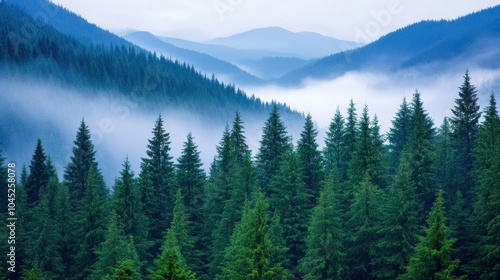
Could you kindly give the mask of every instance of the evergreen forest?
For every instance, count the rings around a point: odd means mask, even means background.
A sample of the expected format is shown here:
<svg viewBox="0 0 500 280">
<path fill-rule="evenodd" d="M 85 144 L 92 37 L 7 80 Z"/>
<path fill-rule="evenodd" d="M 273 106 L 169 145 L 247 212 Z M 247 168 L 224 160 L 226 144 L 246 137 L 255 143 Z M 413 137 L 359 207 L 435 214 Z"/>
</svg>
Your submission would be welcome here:
<svg viewBox="0 0 500 280">
<path fill-rule="evenodd" d="M 90 130 L 83 119 L 76 131 L 72 155 L 67 161 L 63 176 L 59 177 L 43 144 L 43 139 L 32 139 L 35 144 L 31 161 L 25 165 L 17 162 L 15 168 L 0 156 L 2 183 L 7 181 L 8 168 L 18 173 L 15 197 L 17 221 L 16 252 L 17 270 L 13 273 L 7 270 L 8 256 L 2 253 L 2 274 L 5 279 L 497 279 L 500 275 L 500 119 L 494 94 L 490 94 L 489 105 L 481 109 L 478 105 L 477 91 L 466 71 L 449 116 L 437 128 L 427 112 L 420 93 L 416 90 L 410 100 L 403 99 L 387 135 L 381 135 L 377 117 L 366 105 L 360 113 L 352 100 L 346 112 L 334 112 L 326 137 L 320 140 L 310 115 L 306 116 L 300 138 L 294 141 L 289 135 L 276 105 L 264 123 L 258 151 L 251 151 L 246 140 L 244 121 L 238 112 L 222 134 L 208 173 L 203 169 L 195 137 L 188 133 L 181 156 L 174 159 L 171 154 L 168 126 L 160 114 L 154 124 L 137 175 L 124 154 L 122 168 L 112 186 L 106 186 L 96 158 Z M 2 252 L 8 251 L 7 242 L 1 242 Z M 2 240 L 7 240 L 8 231 L 2 230 Z M 6 188 L 2 188 L 3 197 L 7 197 Z M 323 149 L 319 148 L 319 141 L 324 141 Z"/>
</svg>

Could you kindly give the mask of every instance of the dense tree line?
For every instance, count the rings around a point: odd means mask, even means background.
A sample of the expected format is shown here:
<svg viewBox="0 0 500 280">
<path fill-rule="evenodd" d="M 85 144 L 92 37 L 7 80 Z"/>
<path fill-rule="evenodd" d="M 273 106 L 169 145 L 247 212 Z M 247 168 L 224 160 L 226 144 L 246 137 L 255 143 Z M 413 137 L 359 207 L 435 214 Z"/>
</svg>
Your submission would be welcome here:
<svg viewBox="0 0 500 280">
<path fill-rule="evenodd" d="M 490 96 L 489 104 L 481 113 L 476 92 L 467 71 L 449 118 L 437 129 L 426 110 L 420 94 L 417 90 L 409 102 L 404 99 L 394 118 L 388 135 L 381 135 L 376 115 L 371 116 L 366 105 L 359 116 L 352 100 L 345 118 L 337 108 L 328 130 L 323 151 L 319 149 L 317 132 L 309 115 L 305 120 L 303 131 L 295 145 L 282 121 L 279 109 L 275 106 L 264 125 L 259 150 L 253 155 L 246 142 L 244 123 L 238 112 L 223 133 L 208 174 L 203 170 L 195 137 L 188 133 L 180 158 L 174 159 L 170 152 L 170 137 L 161 115 L 155 122 L 138 175 L 134 174 L 128 159 L 124 158 L 123 167 L 113 186 L 105 186 L 87 125 L 82 121 L 76 135 L 72 155 L 65 169 L 63 178 L 59 178 L 39 138 L 30 164 L 22 169 L 16 194 L 19 220 L 18 237 L 19 271 L 5 277 L 27 279 L 458 279 L 466 276 L 472 279 L 497 279 L 500 275 L 500 222 L 500 119 L 494 94 Z M 0 155 L 1 178 L 4 183 L 6 162 Z"/>
</svg>

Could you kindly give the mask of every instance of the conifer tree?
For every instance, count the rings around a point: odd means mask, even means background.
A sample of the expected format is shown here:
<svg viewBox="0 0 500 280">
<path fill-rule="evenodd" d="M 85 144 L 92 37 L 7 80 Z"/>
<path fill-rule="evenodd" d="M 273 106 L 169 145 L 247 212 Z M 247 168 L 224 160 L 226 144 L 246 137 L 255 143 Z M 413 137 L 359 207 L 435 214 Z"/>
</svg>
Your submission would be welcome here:
<svg viewBox="0 0 500 280">
<path fill-rule="evenodd" d="M 152 131 L 153 137 L 148 140 L 147 151 L 146 150 L 147 157 L 143 159 L 143 168 L 142 172 L 148 172 L 142 176 L 147 180 L 146 184 L 151 184 L 143 186 L 149 192 L 142 194 L 151 196 L 143 199 L 148 204 L 143 206 L 149 208 L 145 213 L 149 221 L 149 235 L 152 242 L 154 243 L 150 250 L 151 254 L 156 255 L 161 245 L 164 231 L 166 230 L 171 219 L 174 199 L 173 198 L 175 193 L 173 189 L 174 169 L 172 158 L 170 154 L 170 135 L 165 130 L 163 126 L 163 120 L 161 114 L 157 119 Z"/>
<path fill-rule="evenodd" d="M 95 153 L 94 146 L 91 140 L 91 136 L 90 131 L 84 120 L 82 120 L 74 142 L 73 153 L 70 159 L 70 163 L 65 167 L 64 182 L 68 188 L 72 207 L 76 207 L 78 203 L 83 197 L 86 191 L 85 186 L 91 166 L 95 165 L 97 171 L 97 163 L 95 159 Z"/>
<path fill-rule="evenodd" d="M 346 168 L 343 156 L 343 144 L 344 125 L 345 127 L 344 119 L 341 113 L 339 108 L 337 107 L 335 114 L 329 125 L 328 130 L 326 133 L 325 142 L 325 147 L 323 151 L 323 155 L 326 173 L 333 172 L 339 178 L 338 181 L 344 183 L 346 174 L 344 172 Z"/>
<path fill-rule="evenodd" d="M 341 174 L 345 174 L 345 178 L 348 179 L 348 172 L 349 164 L 356 149 L 357 144 L 358 126 L 358 118 L 355 105 L 351 98 L 349 105 L 346 118 L 345 129 L 343 135 L 342 147 L 343 155 L 343 160 L 346 164 L 344 173 L 341 172 Z"/>
<path fill-rule="evenodd" d="M 268 217 L 268 207 L 263 194 L 259 193 L 256 198 L 253 208 L 246 206 L 243 211 L 243 215 L 240 222 L 237 225 L 231 239 L 231 244 L 225 251 L 225 255 L 223 273 L 216 278 L 219 279 L 229 279 L 233 280 L 244 279 L 290 279 L 290 275 L 287 270 L 283 268 L 281 264 L 271 262 L 273 252 L 277 248 L 271 241 Z"/>
<path fill-rule="evenodd" d="M 349 210 L 348 215 L 349 219 L 347 232 L 349 236 L 347 253 L 349 272 L 350 279 L 369 279 L 373 271 L 372 260 L 374 256 L 377 240 L 377 226 L 381 216 L 381 212 L 379 203 L 382 198 L 382 193 L 379 188 L 370 181 L 369 175 L 365 172 L 365 176 L 362 182 L 356 186 L 356 191 L 354 195 L 354 200 Z"/>
<path fill-rule="evenodd" d="M 416 191 L 414 182 L 411 179 L 411 172 L 407 153 L 404 151 L 400 158 L 400 163 L 395 181 L 390 188 L 387 200 L 383 207 L 382 220 L 379 225 L 376 225 L 377 233 L 380 237 L 376 245 L 375 255 L 372 261 L 374 269 L 372 275 L 378 279 L 394 279 L 399 275 L 405 272 L 405 268 L 408 264 L 410 258 L 413 253 L 413 248 L 417 242 L 417 237 L 419 233 L 419 221 L 420 205 L 416 199 Z"/>
<path fill-rule="evenodd" d="M 64 269 L 63 276 L 69 277 L 70 273 L 70 268 L 73 257 L 73 248 L 72 243 L 74 243 L 75 238 L 75 234 L 73 230 L 75 221 L 74 214 L 71 210 L 70 199 L 67 186 L 61 183 L 58 186 L 54 203 L 54 221 L 53 226 L 60 236 L 57 242 L 59 244 L 60 252 Z"/>
<path fill-rule="evenodd" d="M 338 209 L 338 204 L 332 180 L 328 180 L 320 195 L 316 207 L 312 210 L 312 214 L 308 229 L 306 240 L 306 251 L 305 256 L 301 261 L 300 265 L 301 271 L 305 274 L 304 279 L 345 279 L 345 270 L 344 266 L 345 256 L 343 245 L 344 235 L 343 235 L 341 215 Z"/>
<path fill-rule="evenodd" d="M 393 169 L 396 169 L 400 162 L 400 158 L 402 153 L 408 142 L 411 135 L 411 116 L 412 114 L 411 109 L 408 105 L 405 97 L 402 102 L 392 122 L 392 126 L 388 133 L 388 139 L 387 139 L 389 143 L 388 147 L 390 152 Z"/>
<path fill-rule="evenodd" d="M 452 137 L 454 145 L 455 154 L 456 170 L 455 175 L 457 176 L 456 185 L 457 190 L 460 190 L 465 199 L 467 205 L 472 205 L 472 195 L 470 193 L 474 183 L 472 175 L 474 142 L 478 128 L 478 124 L 481 113 L 479 109 L 477 93 L 475 86 L 471 84 L 470 80 L 469 71 L 467 70 L 464 76 L 464 81 L 459 90 L 459 96 L 455 101 L 455 105 L 452 111 L 453 116 L 449 119 L 452 127 Z"/>
<path fill-rule="evenodd" d="M 408 145 L 409 161 L 412 172 L 411 179 L 415 184 L 419 201 L 423 204 L 423 214 L 429 211 L 432 204 L 432 195 L 435 191 L 436 185 L 434 175 L 434 168 L 435 154 L 432 148 L 432 144 L 434 136 L 434 132 L 433 123 L 423 106 L 420 96 L 420 92 L 416 91 L 413 96 L 411 107 L 412 113 L 411 120 L 412 130 Z"/>
<path fill-rule="evenodd" d="M 120 177 L 115 180 L 115 185 L 112 200 L 112 208 L 116 214 L 117 222 L 118 224 L 122 225 L 124 234 L 133 238 L 135 247 L 139 256 L 145 256 L 147 251 L 151 245 L 147 240 L 148 230 L 148 225 L 145 216 L 141 199 L 141 195 L 137 181 L 134 177 L 134 173 L 131 169 L 130 163 L 128 157 L 123 164 L 123 168 L 120 173 Z"/>
<path fill-rule="evenodd" d="M 77 278 L 86 277 L 91 274 L 92 270 L 91 268 L 97 260 L 97 250 L 100 243 L 104 241 L 108 218 L 108 193 L 101 174 L 96 170 L 96 166 L 92 165 L 88 172 L 88 177 L 85 181 L 85 192 L 79 210 L 76 214 L 76 224 L 78 229 L 77 240 L 80 240 L 73 267 L 73 275 Z"/>
<path fill-rule="evenodd" d="M 436 137 L 435 146 L 436 153 L 435 168 L 435 176 L 437 185 L 443 189 L 444 193 L 445 199 L 452 201 L 451 199 L 456 192 L 454 186 L 456 185 L 454 173 L 455 168 L 454 163 L 454 154 L 452 146 L 451 133 L 451 129 L 449 119 L 445 117 L 442 124 L 438 130 Z"/>
<path fill-rule="evenodd" d="M 260 141 L 260 145 L 256 160 L 260 185 L 262 189 L 267 196 L 271 196 L 274 192 L 268 188 L 270 183 L 274 176 L 278 173 L 283 155 L 290 147 L 290 139 L 287 133 L 286 128 L 282 121 L 276 104 L 275 104 L 265 124 L 262 137 Z"/>
<path fill-rule="evenodd" d="M 117 215 L 113 209 L 109 218 L 107 230 L 105 235 L 105 239 L 99 246 L 97 252 L 97 261 L 94 265 L 92 270 L 91 279 L 102 279 L 109 274 L 113 274 L 115 268 L 119 263 L 127 260 L 132 261 L 135 269 L 140 270 L 140 264 L 138 255 L 134 245 L 133 238 L 131 235 L 126 235 L 123 229 L 123 225 L 118 220 Z M 140 279 L 137 274 L 136 279 Z"/>
<path fill-rule="evenodd" d="M 199 265 L 194 246 L 194 239 L 190 231 L 191 227 L 190 228 L 189 214 L 186 207 L 184 203 L 184 197 L 180 188 L 176 192 L 176 198 L 173 211 L 173 218 L 171 222 L 170 226 L 168 230 L 171 235 L 177 240 L 180 252 L 185 259 L 189 267 Z"/>
<path fill-rule="evenodd" d="M 304 256 L 305 248 L 305 238 L 307 230 L 307 225 L 311 209 L 308 206 L 310 200 L 306 190 L 302 174 L 302 169 L 296 152 L 291 149 L 283 155 L 283 161 L 278 173 L 269 184 L 269 187 L 273 192 L 269 199 L 270 205 L 272 205 L 272 210 L 278 212 L 281 218 L 287 248 L 289 249 L 288 253 L 291 267 L 297 267 L 298 261 Z"/>
<path fill-rule="evenodd" d="M 322 168 L 323 161 L 321 153 L 318 149 L 318 145 L 316 139 L 318 132 L 314 127 L 311 115 L 307 114 L 304 127 L 297 145 L 297 151 L 303 174 L 303 179 L 305 184 L 306 190 L 310 197 L 310 210 L 315 205 L 317 197 L 319 196 L 320 188 L 320 184 L 324 176 Z"/>
<path fill-rule="evenodd" d="M 485 111 L 485 118 L 479 129 L 474 152 L 476 160 L 474 164 L 474 174 L 477 182 L 476 191 L 476 199 L 474 205 L 475 220 L 473 225 L 476 229 L 476 233 L 479 238 L 475 249 L 479 252 L 476 258 L 477 265 L 481 279 L 494 279 L 500 277 L 500 253 L 498 249 L 500 246 L 500 215 L 498 210 L 500 205 L 500 117 L 497 110 L 497 106 L 494 94 L 491 94 L 489 104 Z"/>
<path fill-rule="evenodd" d="M 27 197 L 27 202 L 29 207 L 34 207 L 39 198 L 40 189 L 46 186 L 48 182 L 49 178 L 47 163 L 47 156 L 46 156 L 40 139 L 38 139 L 37 143 L 31 162 L 29 169 L 30 169 L 27 184 L 26 182 L 25 189 Z"/>
<path fill-rule="evenodd" d="M 43 272 L 40 268 L 37 260 L 35 260 L 31 268 L 25 271 L 24 270 L 20 279 L 23 280 L 42 280 L 46 278 L 46 277 Z"/>
<path fill-rule="evenodd" d="M 424 280 L 431 279 L 453 279 L 453 271 L 458 267 L 459 259 L 452 260 L 453 246 L 455 239 L 450 237 L 450 231 L 445 223 L 446 221 L 444 207 L 443 194 L 442 190 L 439 190 L 427 220 L 428 227 L 425 230 L 425 235 L 419 237 L 419 243 L 416 245 L 414 254 L 411 258 L 405 274 L 401 275 L 398 279 L 420 279 Z"/>
<path fill-rule="evenodd" d="M 154 270 L 152 270 L 150 279 L 155 280 L 172 279 L 185 280 L 194 280 L 196 279 L 195 275 L 188 267 L 185 262 L 184 258 L 181 253 L 180 244 L 175 237 L 174 231 L 169 229 L 167 232 L 165 240 L 161 250 L 161 255 L 157 258 L 155 262 L 155 266 Z"/>
<path fill-rule="evenodd" d="M 109 274 L 104 277 L 103 280 L 130 280 L 141 279 L 136 267 L 135 266 L 134 262 L 131 260 L 125 260 L 127 261 L 122 261 L 118 262 L 113 271 L 112 274 Z"/>
</svg>

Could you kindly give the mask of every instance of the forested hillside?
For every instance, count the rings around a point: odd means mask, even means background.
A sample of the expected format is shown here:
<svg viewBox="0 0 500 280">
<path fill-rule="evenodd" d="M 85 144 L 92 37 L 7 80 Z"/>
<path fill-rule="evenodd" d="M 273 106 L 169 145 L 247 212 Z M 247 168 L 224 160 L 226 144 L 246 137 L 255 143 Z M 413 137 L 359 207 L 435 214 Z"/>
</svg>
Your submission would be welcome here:
<svg viewBox="0 0 500 280">
<path fill-rule="evenodd" d="M 0 156 L 1 175 L 4 183 L 8 173 L 16 173 L 16 273 L 7 272 L 7 256 L 3 253 L 2 274 L 11 279 L 165 279 L 455 279 L 467 276 L 471 279 L 498 279 L 499 275 L 500 131 L 500 120 L 493 92 L 486 108 L 479 109 L 477 93 L 467 71 L 449 116 L 438 129 L 426 110 L 420 94 L 417 90 L 411 99 L 402 101 L 387 135 L 381 135 L 376 114 L 366 106 L 358 113 L 352 100 L 347 112 L 334 111 L 322 151 L 311 117 L 306 118 L 300 138 L 292 141 L 278 108 L 274 107 L 265 122 L 258 150 L 252 151 L 248 147 L 244 121 L 238 113 L 222 135 L 208 174 L 201 168 L 199 148 L 191 134 L 187 134 L 182 154 L 177 158 L 171 157 L 170 131 L 160 115 L 153 125 L 140 171 L 135 175 L 127 157 L 123 155 L 123 167 L 113 186 L 106 186 L 87 125 L 83 120 L 76 131 L 72 156 L 68 158 L 63 177 L 59 179 L 43 144 L 43 139 L 38 139 L 31 161 L 25 165 L 7 162 Z M 2 242 L 2 251 L 8 251 L 7 242 Z"/>
</svg>

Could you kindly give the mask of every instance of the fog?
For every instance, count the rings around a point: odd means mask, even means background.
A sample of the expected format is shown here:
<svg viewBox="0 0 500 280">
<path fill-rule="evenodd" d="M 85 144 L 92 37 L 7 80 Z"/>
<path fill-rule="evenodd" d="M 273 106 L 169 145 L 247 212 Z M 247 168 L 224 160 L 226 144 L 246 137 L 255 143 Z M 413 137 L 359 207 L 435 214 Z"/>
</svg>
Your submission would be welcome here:
<svg viewBox="0 0 500 280">
<path fill-rule="evenodd" d="M 328 126 L 338 106 L 345 117 L 350 98 L 356 105 L 358 116 L 360 115 L 364 106 L 368 105 L 370 116 L 377 115 L 381 128 L 381 132 L 385 133 L 389 130 L 391 123 L 404 97 L 410 102 L 414 92 L 419 90 L 425 108 L 433 119 L 436 126 L 440 125 L 445 116 L 451 116 L 451 109 L 454 105 L 454 101 L 458 96 L 458 87 L 462 85 L 465 69 L 459 69 L 455 72 L 450 72 L 437 76 L 425 76 L 416 71 L 402 71 L 390 74 L 363 72 L 349 72 L 335 79 L 319 81 L 315 80 L 309 80 L 303 81 L 301 86 L 296 88 L 287 88 L 274 86 L 247 88 L 246 90 L 265 101 L 278 100 L 287 104 L 293 109 L 311 114 L 320 131 L 319 140 L 321 146 Z M 479 103 L 482 111 L 489 101 L 489 95 L 493 90 L 496 95 L 500 90 L 500 71 L 477 69 L 470 69 L 471 82 L 475 85 L 478 91 Z"/>
<path fill-rule="evenodd" d="M 167 107 L 159 111 L 149 111 L 143 101 L 126 98 L 117 93 L 70 89 L 57 85 L 36 82 L 4 80 L 0 78 L 2 101 L 0 105 L 0 147 L 9 162 L 13 161 L 20 165 L 25 164 L 28 168 L 38 137 L 42 140 L 46 153 L 51 156 L 61 180 L 64 168 L 69 162 L 76 133 L 83 118 L 89 127 L 96 152 L 96 157 L 107 183 L 111 187 L 122 168 L 122 163 L 128 158 L 137 176 L 141 160 L 145 156 L 148 139 L 152 138 L 152 129 L 159 114 L 163 117 L 165 130 L 170 134 L 172 153 L 175 163 L 182 150 L 187 134 L 191 132 L 200 151 L 204 167 L 207 173 L 226 124 L 231 124 L 233 119 L 222 120 L 217 125 L 207 125 L 207 116 Z M 382 134 L 389 130 L 393 118 L 404 96 L 409 103 L 416 89 L 422 94 L 422 99 L 436 126 L 440 125 L 444 116 L 450 116 L 454 101 L 458 96 L 458 87 L 462 84 L 464 69 L 436 77 L 421 76 L 416 72 L 400 72 L 389 75 L 377 73 L 350 72 L 338 78 L 327 81 L 306 80 L 299 88 L 285 88 L 274 86 L 255 88 L 243 88 L 246 92 L 264 100 L 284 102 L 293 109 L 311 114 L 319 129 L 318 144 L 323 147 L 325 132 L 338 106 L 345 117 L 350 98 L 354 100 L 359 116 L 364 105 L 368 105 L 370 116 L 378 115 Z M 481 111 L 487 105 L 489 93 L 500 91 L 500 71 L 470 69 L 471 82 L 477 87 Z M 255 157 L 265 121 L 261 118 L 244 116 L 245 135 Z M 296 144 L 303 125 L 284 120 Z"/>
<path fill-rule="evenodd" d="M 36 145 L 37 138 L 41 138 L 45 151 L 51 158 L 58 171 L 61 180 L 64 168 L 69 162 L 77 131 L 83 118 L 91 132 L 97 160 L 108 185 L 113 186 L 115 177 L 119 176 L 124 160 L 128 158 L 136 175 L 139 174 L 141 158 L 145 157 L 148 141 L 152 136 L 152 131 L 156 120 L 161 113 L 164 123 L 164 129 L 170 134 L 171 152 L 175 163 L 180 155 L 188 133 L 191 132 L 199 149 L 204 166 L 207 171 L 215 155 L 216 147 L 222 136 L 226 124 L 232 124 L 233 118 L 216 125 L 206 125 L 206 117 L 173 108 L 165 108 L 160 111 L 147 110 L 147 106 L 140 100 L 134 100 L 112 92 L 94 92 L 64 88 L 60 86 L 48 85 L 44 83 L 0 79 L 3 100 L 0 106 L 0 116 L 2 120 L 0 124 L 0 147 L 8 162 L 17 162 L 20 173 L 22 163 L 28 167 Z M 244 119 L 247 138 L 252 149 L 256 151 L 264 123 Z"/>
</svg>

